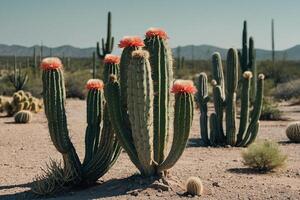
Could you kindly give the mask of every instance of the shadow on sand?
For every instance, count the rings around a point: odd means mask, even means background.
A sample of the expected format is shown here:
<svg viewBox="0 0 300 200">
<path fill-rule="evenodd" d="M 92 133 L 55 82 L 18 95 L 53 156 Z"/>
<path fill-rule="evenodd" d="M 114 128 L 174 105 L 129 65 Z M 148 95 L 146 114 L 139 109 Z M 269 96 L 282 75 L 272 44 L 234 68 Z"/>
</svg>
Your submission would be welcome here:
<svg viewBox="0 0 300 200">
<path fill-rule="evenodd" d="M 89 199 L 94 199 L 124 195 L 131 193 L 131 191 L 136 191 L 140 192 L 152 186 L 153 182 L 156 180 L 155 178 L 145 179 L 139 175 L 134 175 L 129 177 L 121 179 L 112 179 L 102 183 L 98 183 L 92 186 L 86 187 L 77 187 L 73 189 L 66 192 L 60 193 L 54 196 L 46 197 L 42 198 L 49 198 L 58 197 L 64 199 L 72 199 L 76 200 Z M 40 199 L 29 190 L 28 191 L 20 192 L 12 194 L 0 195 L 0 200 L 11 200 L 20 199 L 24 200 L 31 199 Z M 26 187 L 30 188 L 32 183 L 25 183 L 27 184 L 0 186 L 0 190 L 17 188 L 20 187 Z M 131 195 L 135 196 L 134 193 Z"/>
</svg>

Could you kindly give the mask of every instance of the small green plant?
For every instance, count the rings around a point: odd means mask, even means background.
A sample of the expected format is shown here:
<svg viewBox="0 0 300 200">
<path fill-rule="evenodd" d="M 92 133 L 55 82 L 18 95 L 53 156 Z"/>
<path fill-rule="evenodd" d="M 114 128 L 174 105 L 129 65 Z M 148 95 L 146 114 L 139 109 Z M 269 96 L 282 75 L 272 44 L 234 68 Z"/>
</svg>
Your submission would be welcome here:
<svg viewBox="0 0 300 200">
<path fill-rule="evenodd" d="M 261 113 L 260 120 L 281 120 L 282 118 L 282 112 L 277 108 L 278 104 L 271 99 L 267 98 L 264 98 L 263 101 L 262 109 Z"/>
<path fill-rule="evenodd" d="M 202 195 L 203 191 L 203 185 L 201 179 L 197 177 L 191 177 L 187 180 L 186 189 L 186 193 L 194 196 L 197 195 L 199 196 Z"/>
<path fill-rule="evenodd" d="M 267 141 L 260 141 L 252 144 L 246 149 L 242 152 L 243 161 L 244 165 L 249 166 L 249 167 L 261 172 L 268 172 L 280 167 L 284 165 L 287 158 L 287 156 L 281 153 L 280 149 L 278 144 L 274 142 L 265 140 Z"/>
</svg>

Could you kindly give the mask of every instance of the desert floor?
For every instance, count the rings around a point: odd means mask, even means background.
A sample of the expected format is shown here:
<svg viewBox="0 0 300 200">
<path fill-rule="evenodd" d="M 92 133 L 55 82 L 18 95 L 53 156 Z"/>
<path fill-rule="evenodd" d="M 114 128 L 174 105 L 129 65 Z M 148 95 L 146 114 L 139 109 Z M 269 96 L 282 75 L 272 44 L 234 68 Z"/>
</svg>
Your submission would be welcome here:
<svg viewBox="0 0 300 200">
<path fill-rule="evenodd" d="M 300 144 L 288 143 L 285 134 L 285 128 L 289 121 L 263 121 L 261 127 L 258 138 L 273 140 L 280 143 L 281 150 L 288 155 L 287 165 L 282 169 L 274 173 L 264 174 L 254 173 L 242 165 L 241 148 L 211 148 L 199 147 L 199 112 L 196 110 L 193 125 L 188 145 L 182 157 L 172 169 L 170 173 L 179 183 L 175 189 L 164 191 L 149 188 L 135 175 L 139 172 L 129 160 L 125 152 L 122 153 L 117 162 L 107 174 L 99 180 L 99 184 L 87 189 L 77 189 L 57 196 L 58 199 L 168 199 L 188 199 L 192 197 L 182 196 L 184 183 L 190 176 L 197 176 L 202 179 L 205 189 L 203 196 L 193 198 L 209 199 L 300 199 Z M 49 159 L 61 159 L 60 155 L 53 146 L 48 133 L 47 122 L 43 112 L 34 115 L 33 121 L 29 124 L 20 125 L 13 123 L 13 118 L 0 117 L 0 199 L 25 199 L 30 198 L 30 183 L 37 174 L 41 173 L 41 169 Z M 67 100 L 68 122 L 72 140 L 76 147 L 78 153 L 82 159 L 84 151 L 85 107 L 85 102 L 77 100 Z M 283 104 L 279 108 L 284 111 L 284 115 L 292 120 L 300 120 L 300 106 L 288 106 Z"/>
</svg>

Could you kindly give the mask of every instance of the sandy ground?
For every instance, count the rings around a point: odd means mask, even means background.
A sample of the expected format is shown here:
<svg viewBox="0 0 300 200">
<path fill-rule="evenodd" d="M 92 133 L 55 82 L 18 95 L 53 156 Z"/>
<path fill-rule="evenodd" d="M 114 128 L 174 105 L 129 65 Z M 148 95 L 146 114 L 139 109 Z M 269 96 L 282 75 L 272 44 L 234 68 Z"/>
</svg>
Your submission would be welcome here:
<svg viewBox="0 0 300 200">
<path fill-rule="evenodd" d="M 285 135 L 285 128 L 289 121 L 263 122 L 259 134 L 259 139 L 268 139 L 279 142 L 284 153 L 288 154 L 287 166 L 275 173 L 267 174 L 256 174 L 250 171 L 242 164 L 241 153 L 241 148 L 211 148 L 199 147 L 199 114 L 196 110 L 193 126 L 188 145 L 182 157 L 170 172 L 174 178 L 184 183 L 190 175 L 202 178 L 205 189 L 203 196 L 193 198 L 209 199 L 300 199 L 300 144 L 287 143 L 287 139 Z M 43 112 L 35 115 L 32 123 L 23 125 L 13 124 L 13 118 L 0 118 L 0 199 L 24 199 L 29 198 L 27 192 L 34 177 L 41 172 L 40 168 L 50 159 L 60 159 L 60 155 L 53 146 L 48 133 L 47 123 Z M 138 172 L 128 159 L 127 154 L 123 152 L 115 165 L 99 182 L 96 186 L 87 189 L 70 191 L 55 198 L 62 199 L 169 199 L 188 199 L 192 197 L 182 196 L 183 190 L 178 187 L 174 190 L 164 191 L 158 191 L 148 187 L 133 176 Z M 85 124 L 85 102 L 77 100 L 67 100 L 67 106 L 69 127 L 73 141 L 80 156 L 82 159 L 84 148 L 83 144 Z M 300 120 L 300 106 L 281 106 L 280 109 L 292 120 Z"/>
</svg>

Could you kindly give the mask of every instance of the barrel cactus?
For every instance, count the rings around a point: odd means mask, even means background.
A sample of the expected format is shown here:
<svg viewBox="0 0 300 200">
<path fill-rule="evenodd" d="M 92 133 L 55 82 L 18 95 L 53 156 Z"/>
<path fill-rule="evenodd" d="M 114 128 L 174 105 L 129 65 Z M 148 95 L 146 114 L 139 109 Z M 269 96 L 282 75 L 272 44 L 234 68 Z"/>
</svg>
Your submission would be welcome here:
<svg viewBox="0 0 300 200">
<path fill-rule="evenodd" d="M 120 67 L 120 78 L 119 82 L 115 76 L 110 76 L 109 83 L 105 86 L 106 94 L 111 121 L 121 144 L 134 164 L 144 176 L 162 175 L 175 164 L 183 152 L 188 138 L 193 117 L 193 93 L 195 93 L 196 89 L 191 81 L 177 80 L 171 88 L 173 79 L 171 51 L 167 45 L 167 37 L 165 32 L 160 29 L 150 29 L 146 34 L 146 38 L 144 43 L 139 37 L 126 37 L 121 41 L 119 46 L 124 48 L 122 53 Z M 167 156 L 166 151 L 168 142 L 171 107 L 175 93 L 174 120 L 174 132 L 172 146 Z M 145 46 L 146 51 L 140 48 Z"/>
<path fill-rule="evenodd" d="M 238 71 L 238 54 L 236 49 L 231 48 L 228 52 L 227 57 L 227 62 L 226 77 L 224 78 L 223 68 L 222 65 L 220 53 L 214 53 L 212 57 L 212 71 L 213 101 L 215 111 L 210 116 L 208 121 L 207 104 L 209 102 L 207 77 L 205 73 L 200 73 L 197 80 L 197 86 L 198 92 L 196 95 L 196 99 L 199 106 L 201 114 L 200 116 L 201 138 L 205 146 L 223 146 L 227 145 L 244 147 L 252 143 L 255 139 L 257 135 L 259 127 L 259 121 L 262 105 L 263 96 L 264 74 L 259 74 L 257 82 L 257 90 L 255 95 L 255 99 L 253 103 L 253 108 L 251 111 L 250 98 L 251 80 L 253 76 L 252 71 L 244 71 L 241 77 L 241 87 L 238 87 L 238 82 L 239 78 Z M 236 96 L 238 88 L 240 88 L 241 98 L 241 106 L 239 127 L 237 127 L 236 116 Z M 223 128 L 223 121 L 225 120 L 226 128 Z M 210 137 L 208 131 L 208 123 L 210 128 Z"/>
<path fill-rule="evenodd" d="M 291 140 L 289 141 L 296 142 L 300 142 L 300 122 L 294 122 L 290 123 L 287 127 L 286 132 L 287 137 Z"/>
<path fill-rule="evenodd" d="M 121 148 L 115 136 L 108 117 L 107 107 L 105 102 L 103 89 L 105 84 L 100 80 L 96 79 L 92 79 L 87 82 L 86 88 L 88 89 L 87 102 L 87 126 L 85 134 L 85 156 L 82 163 L 80 161 L 73 144 L 70 139 L 67 124 L 67 119 L 65 109 L 65 102 L 66 98 L 65 91 L 64 79 L 61 60 L 57 58 L 44 58 L 41 63 L 41 67 L 43 70 L 43 95 L 46 116 L 48 121 L 48 125 L 51 139 L 55 147 L 62 155 L 64 165 L 62 169 L 58 167 L 54 169 L 47 169 L 51 172 L 46 176 L 38 177 L 32 191 L 38 194 L 52 193 L 67 186 L 89 185 L 94 183 L 110 169 L 117 159 L 120 153 Z M 63 175 L 55 178 L 52 177 L 56 174 L 60 174 L 61 170 Z"/>
<path fill-rule="evenodd" d="M 201 179 L 197 177 L 190 177 L 187 181 L 186 186 L 186 190 L 187 194 L 194 195 L 192 196 L 197 195 L 199 196 L 202 195 L 203 191 L 203 185 Z"/>
<path fill-rule="evenodd" d="M 32 113 L 30 111 L 24 110 L 20 110 L 22 111 L 17 112 L 14 117 L 15 123 L 29 123 L 32 119 Z"/>
</svg>

